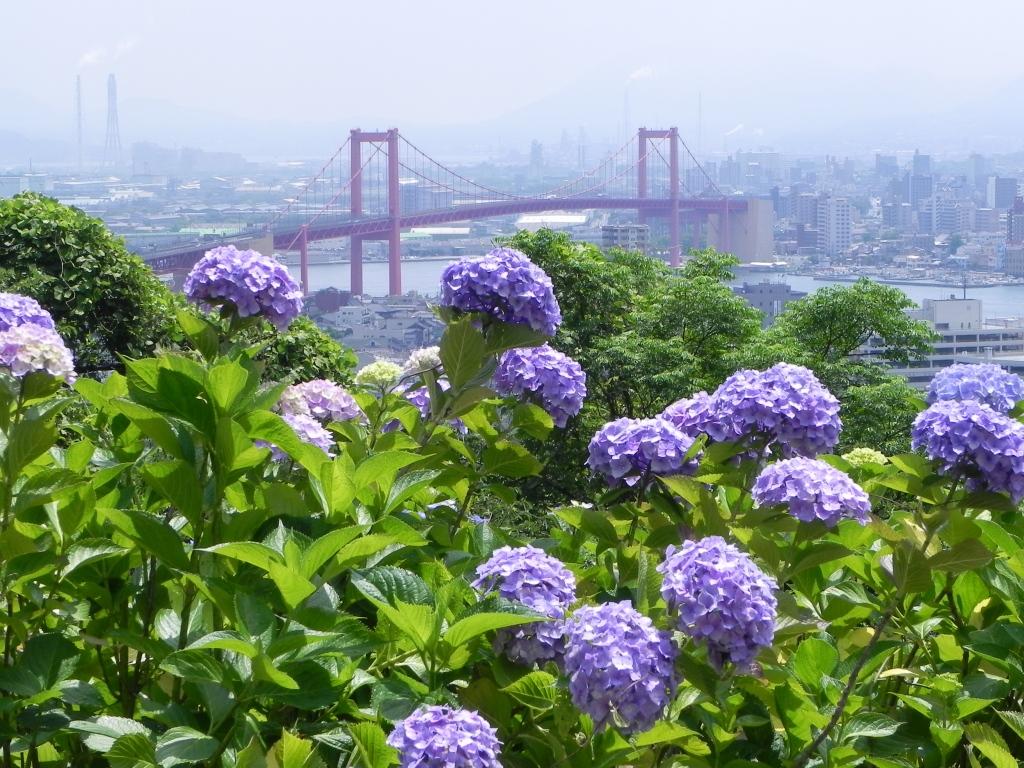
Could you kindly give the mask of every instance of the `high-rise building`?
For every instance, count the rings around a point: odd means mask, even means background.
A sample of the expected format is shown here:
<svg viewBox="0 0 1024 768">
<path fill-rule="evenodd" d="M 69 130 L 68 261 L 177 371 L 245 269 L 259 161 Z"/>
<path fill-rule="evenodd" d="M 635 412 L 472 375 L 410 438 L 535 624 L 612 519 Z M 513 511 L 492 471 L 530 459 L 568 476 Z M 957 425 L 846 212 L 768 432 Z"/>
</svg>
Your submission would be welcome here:
<svg viewBox="0 0 1024 768">
<path fill-rule="evenodd" d="M 1017 179 L 1009 177 L 989 176 L 987 186 L 987 206 L 994 209 L 1007 210 L 1012 206 L 1017 196 Z"/>
<path fill-rule="evenodd" d="M 1017 197 L 1012 205 L 1007 212 L 1006 225 L 1007 243 L 1012 244 L 1019 244 L 1024 243 L 1024 198 Z"/>
<path fill-rule="evenodd" d="M 981 191 L 987 189 L 987 181 L 989 174 L 989 166 L 988 159 L 980 154 L 974 153 L 969 157 L 970 165 L 970 177 L 975 189 Z"/>
<path fill-rule="evenodd" d="M 819 197 L 813 193 L 805 192 L 798 195 L 791 201 L 791 215 L 796 223 L 811 227 L 817 226 Z"/>
<path fill-rule="evenodd" d="M 934 188 L 932 175 L 909 174 L 909 173 L 904 175 L 904 188 L 902 192 L 902 196 L 905 201 L 915 206 L 921 202 L 932 197 Z"/>
<path fill-rule="evenodd" d="M 828 256 L 833 257 L 844 254 L 851 245 L 851 206 L 847 198 L 826 196 L 818 199 L 817 213 L 818 249 Z"/>
<path fill-rule="evenodd" d="M 916 176 L 930 176 L 932 172 L 930 155 L 919 154 L 919 151 L 915 150 L 912 163 L 912 174 Z"/>
<path fill-rule="evenodd" d="M 875 153 L 875 173 L 880 177 L 887 177 L 891 178 L 897 176 L 899 172 L 898 162 L 896 156 L 892 155 L 883 155 Z"/>
</svg>

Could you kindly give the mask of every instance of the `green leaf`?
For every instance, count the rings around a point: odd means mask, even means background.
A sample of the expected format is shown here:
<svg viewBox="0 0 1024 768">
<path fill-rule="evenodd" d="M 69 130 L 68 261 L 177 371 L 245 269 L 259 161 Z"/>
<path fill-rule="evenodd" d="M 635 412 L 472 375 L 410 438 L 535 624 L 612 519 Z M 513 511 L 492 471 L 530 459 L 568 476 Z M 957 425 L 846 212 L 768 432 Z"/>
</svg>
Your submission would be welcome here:
<svg viewBox="0 0 1024 768">
<path fill-rule="evenodd" d="M 98 752 L 105 753 L 112 749 L 116 741 L 126 734 L 141 734 L 148 739 L 149 731 L 144 724 L 127 718 L 103 715 L 90 720 L 78 721 L 71 722 L 68 727 L 83 734 L 83 741 L 89 749 Z"/>
<path fill-rule="evenodd" d="M 182 460 L 171 460 L 144 465 L 140 471 L 145 482 L 186 517 L 194 526 L 202 514 L 202 490 L 197 479 L 192 465 Z"/>
<path fill-rule="evenodd" d="M 1018 768 L 1017 760 L 1013 756 L 1006 743 L 996 730 L 987 724 L 977 722 L 965 724 L 965 732 L 971 744 L 985 757 L 992 762 L 995 768 Z"/>
<path fill-rule="evenodd" d="M 440 355 L 445 373 L 454 390 L 459 390 L 481 372 L 487 355 L 485 339 L 481 331 L 475 327 L 473 319 L 467 317 L 449 323 L 440 341 Z"/>
<path fill-rule="evenodd" d="M 785 578 L 791 579 L 797 575 L 811 569 L 843 558 L 854 553 L 850 549 L 838 543 L 825 541 L 817 543 L 806 549 L 792 565 Z"/>
<path fill-rule="evenodd" d="M 557 697 L 557 679 L 549 673 L 539 670 L 535 670 L 525 675 L 502 689 L 506 693 L 522 704 L 536 710 L 547 710 L 553 706 Z"/>
<path fill-rule="evenodd" d="M 699 735 L 696 732 L 678 723 L 660 721 L 651 729 L 637 736 L 633 744 L 638 747 L 646 747 L 683 741 Z"/>
<path fill-rule="evenodd" d="M 170 728 L 157 739 L 156 750 L 156 757 L 159 764 L 165 768 L 184 763 L 194 763 L 209 759 L 215 754 L 219 746 L 218 740 L 189 727 L 179 726 Z"/>
<path fill-rule="evenodd" d="M 351 571 L 351 585 L 372 601 L 395 604 L 399 601 L 412 604 L 433 605 L 434 601 L 431 589 L 421 577 L 409 571 L 391 566 L 381 566 L 369 569 Z"/>
<path fill-rule="evenodd" d="M 578 506 L 570 506 L 554 510 L 555 515 L 570 525 L 594 536 L 601 541 L 611 546 L 617 546 L 619 539 L 615 529 L 609 521 L 604 512 L 595 508 Z"/>
<path fill-rule="evenodd" d="M 911 453 L 891 456 L 890 459 L 891 464 L 903 472 L 912 477 L 920 479 L 926 478 L 933 473 L 933 466 L 931 461 L 918 454 Z"/>
<path fill-rule="evenodd" d="M 488 329 L 486 351 L 491 354 L 496 354 L 515 347 L 535 347 L 543 344 L 549 339 L 546 335 L 534 330 L 526 325 L 501 322 L 494 322 Z"/>
<path fill-rule="evenodd" d="M 978 570 L 991 562 L 993 555 L 979 539 L 967 539 L 956 544 L 950 548 L 931 556 L 928 560 L 929 566 L 934 570 L 956 573 Z"/>
<path fill-rule="evenodd" d="M 997 710 L 996 712 L 1006 725 L 1011 728 L 1020 739 L 1024 741 L 1024 713 L 1013 711 L 1005 711 Z"/>
<path fill-rule="evenodd" d="M 208 380 L 207 389 L 215 405 L 221 412 L 226 414 L 234 412 L 240 400 L 254 392 L 259 384 L 258 379 L 237 362 L 222 360 L 210 369 L 207 376 Z"/>
<path fill-rule="evenodd" d="M 108 540 L 98 539 L 87 539 L 75 544 L 67 551 L 67 563 L 61 572 L 61 578 L 65 578 L 78 568 L 84 565 L 103 559 L 122 554 L 129 551 Z"/>
<path fill-rule="evenodd" d="M 383 492 L 389 493 L 398 470 L 423 458 L 416 453 L 397 451 L 386 451 L 372 455 L 359 464 L 355 471 L 353 478 L 354 486 L 358 491 L 375 483 Z"/>
<path fill-rule="evenodd" d="M 7 443 L 4 457 L 7 467 L 7 477 L 16 478 L 26 466 L 53 446 L 57 437 L 57 431 L 53 424 L 48 421 L 42 422 L 38 420 L 23 420 L 13 425 L 7 435 Z"/>
<path fill-rule="evenodd" d="M 386 738 L 382 729 L 374 723 L 364 722 L 349 726 L 349 731 L 354 743 L 353 748 L 356 754 L 356 764 L 362 768 L 385 768 L 397 762 L 398 754 L 396 750 L 386 744 Z"/>
<path fill-rule="evenodd" d="M 111 401 L 111 407 L 125 416 L 147 437 L 153 441 L 158 447 L 175 458 L 183 459 L 187 458 L 183 450 L 180 438 L 167 418 L 155 411 L 133 401 L 125 399 L 116 399 Z"/>
<path fill-rule="evenodd" d="M 35 636 L 26 643 L 22 652 L 16 656 L 14 666 L 0 668 L 0 688 L 14 694 L 27 698 L 55 688 L 58 684 L 72 676 L 77 665 L 79 652 L 75 645 L 57 633 L 48 633 Z"/>
<path fill-rule="evenodd" d="M 477 637 L 491 631 L 546 620 L 541 616 L 535 616 L 507 613 L 494 613 L 487 612 L 473 614 L 460 619 L 450 626 L 442 638 L 454 648 L 464 644 Z"/>
<path fill-rule="evenodd" d="M 235 763 L 235 768 L 267 768 L 267 764 L 266 757 L 257 736 L 253 736 L 248 745 L 237 753 Z"/>
<path fill-rule="evenodd" d="M 154 746 L 149 736 L 143 733 L 128 733 L 117 738 L 104 756 L 112 768 L 154 768 L 157 764 Z"/>
<path fill-rule="evenodd" d="M 314 750 L 314 746 L 312 742 L 300 738 L 284 730 L 281 741 L 275 746 L 274 751 L 278 768 L 324 768 L 324 764 Z"/>
<path fill-rule="evenodd" d="M 269 575 L 274 582 L 288 606 L 293 609 L 316 591 L 316 587 L 293 568 L 276 562 L 270 562 L 269 567 Z"/>
<path fill-rule="evenodd" d="M 908 542 L 902 542 L 900 547 L 896 549 L 893 555 L 893 581 L 902 594 L 907 594 L 928 591 L 932 585 L 931 573 L 929 565 L 923 554 L 918 549 Z"/>
<path fill-rule="evenodd" d="M 546 440 L 554 427 L 554 423 L 550 414 L 542 408 L 532 403 L 517 403 L 513 411 L 512 420 L 512 427 L 525 433 L 538 440 Z"/>
<path fill-rule="evenodd" d="M 282 558 L 277 552 L 266 545 L 256 542 L 246 541 L 244 542 L 232 542 L 216 545 L 200 550 L 248 563 L 268 572 L 273 564 L 282 564 Z"/>
<path fill-rule="evenodd" d="M 343 565 L 365 559 L 372 555 L 380 553 L 387 547 L 397 543 L 395 537 L 386 534 L 372 533 L 359 538 L 347 544 L 339 550 L 336 556 L 338 562 Z"/>
<path fill-rule="evenodd" d="M 253 675 L 256 680 L 266 681 L 285 689 L 296 690 L 300 688 L 299 683 L 291 676 L 277 668 L 269 657 L 265 654 L 260 653 L 254 658 L 252 664 Z"/>
<path fill-rule="evenodd" d="M 842 740 L 852 740 L 859 737 L 881 738 L 893 735 L 900 728 L 900 723 L 887 715 L 879 713 L 863 712 L 855 715 L 847 722 L 842 731 Z"/>
<path fill-rule="evenodd" d="M 493 474 L 516 479 L 535 475 L 539 473 L 543 465 L 523 446 L 504 440 L 499 440 L 485 449 L 483 455 L 483 465 L 485 473 Z"/>
<path fill-rule="evenodd" d="M 170 654 L 160 663 L 160 668 L 169 673 L 190 682 L 206 682 L 223 683 L 228 680 L 229 675 L 226 667 L 211 654 L 202 650 L 181 650 Z"/>
<path fill-rule="evenodd" d="M 398 601 L 395 606 L 384 603 L 378 603 L 378 614 L 386 617 L 401 633 L 410 639 L 418 650 L 424 651 L 430 648 L 434 643 L 434 637 L 435 615 L 430 606 L 419 604 L 409 604 Z"/>
<path fill-rule="evenodd" d="M 823 677 L 832 674 L 839 660 L 838 651 L 830 644 L 820 639 L 811 637 L 800 643 L 793 657 L 793 670 L 797 678 L 806 686 L 817 691 L 821 687 Z"/>
<path fill-rule="evenodd" d="M 188 645 L 185 650 L 202 649 L 216 649 L 229 650 L 253 658 L 258 654 L 258 649 L 250 642 L 244 639 L 239 633 L 229 630 L 221 630 L 207 634 Z"/>
<path fill-rule="evenodd" d="M 351 527 L 334 530 L 317 539 L 303 552 L 301 562 L 301 575 L 307 579 L 312 578 L 324 564 L 337 555 L 341 548 L 361 534 L 361 527 Z"/>
<path fill-rule="evenodd" d="M 219 351 L 219 334 L 215 326 L 204 318 L 200 317 L 190 309 L 179 309 L 176 313 L 178 323 L 182 330 L 205 359 L 209 361 L 214 359 Z"/>
<path fill-rule="evenodd" d="M 166 522 L 148 513 L 132 509 L 117 509 L 109 508 L 103 511 L 107 518 L 123 533 L 129 537 L 139 546 L 152 554 L 169 567 L 184 571 L 189 570 L 190 562 L 180 535 Z"/>
</svg>

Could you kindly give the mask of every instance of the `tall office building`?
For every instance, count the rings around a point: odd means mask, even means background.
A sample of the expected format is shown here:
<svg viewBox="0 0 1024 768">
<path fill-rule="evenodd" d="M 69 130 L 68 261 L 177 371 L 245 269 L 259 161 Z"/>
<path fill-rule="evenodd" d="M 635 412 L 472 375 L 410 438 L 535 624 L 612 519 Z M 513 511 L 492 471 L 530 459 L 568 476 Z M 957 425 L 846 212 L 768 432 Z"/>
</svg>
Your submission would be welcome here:
<svg viewBox="0 0 1024 768">
<path fill-rule="evenodd" d="M 828 256 L 833 257 L 844 254 L 851 245 L 851 206 L 847 198 L 826 196 L 818 199 L 817 212 L 818 249 Z"/>
<path fill-rule="evenodd" d="M 1007 212 L 1006 225 L 1007 243 L 1012 244 L 1019 244 L 1024 243 L 1024 198 L 1017 197 L 1013 204 Z"/>
<path fill-rule="evenodd" d="M 915 149 L 912 164 L 912 174 L 916 176 L 930 176 L 932 172 L 930 155 L 921 154 Z"/>
<path fill-rule="evenodd" d="M 1007 210 L 1012 206 L 1017 196 L 1017 179 L 1008 177 L 990 176 L 988 180 L 987 189 L 987 207 L 996 209 Z"/>
</svg>

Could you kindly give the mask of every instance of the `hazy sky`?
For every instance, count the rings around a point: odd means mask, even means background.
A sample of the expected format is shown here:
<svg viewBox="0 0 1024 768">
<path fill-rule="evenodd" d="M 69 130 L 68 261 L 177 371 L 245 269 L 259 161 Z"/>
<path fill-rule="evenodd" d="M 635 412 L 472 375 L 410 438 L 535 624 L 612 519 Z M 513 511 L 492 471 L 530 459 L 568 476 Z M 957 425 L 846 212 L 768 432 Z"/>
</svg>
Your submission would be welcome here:
<svg viewBox="0 0 1024 768">
<path fill-rule="evenodd" d="M 1020 0 L 938 0 L 730 2 L 517 0 L 513 2 L 406 0 L 247 0 L 243 2 L 208 0 L 0 0 L 0 129 L 65 140 L 72 135 L 74 75 L 82 74 L 89 141 L 102 143 L 106 74 L 117 72 L 124 140 L 154 139 L 166 143 L 290 151 L 308 140 L 312 155 L 352 127 L 412 126 L 432 136 L 442 124 L 477 130 L 494 142 L 515 142 L 528 135 L 550 137 L 585 125 L 595 135 L 612 137 L 622 124 L 628 82 L 630 124 L 678 124 L 695 141 L 697 93 L 703 98 L 702 141 L 712 150 L 770 145 L 788 149 L 907 146 L 930 141 L 973 146 L 995 138 L 1024 147 L 1024 3 Z"/>
</svg>

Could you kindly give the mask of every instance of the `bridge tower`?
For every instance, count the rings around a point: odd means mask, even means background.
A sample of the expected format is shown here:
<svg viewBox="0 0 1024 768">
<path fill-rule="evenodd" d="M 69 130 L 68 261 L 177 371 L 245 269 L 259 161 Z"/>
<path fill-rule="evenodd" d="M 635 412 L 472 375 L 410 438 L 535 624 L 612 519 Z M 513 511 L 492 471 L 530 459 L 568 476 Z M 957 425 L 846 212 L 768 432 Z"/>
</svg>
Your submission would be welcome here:
<svg viewBox="0 0 1024 768">
<path fill-rule="evenodd" d="M 389 244 L 389 295 L 401 295 L 401 211 L 399 133 L 395 127 L 384 132 L 365 132 L 357 128 L 352 130 L 350 136 L 350 215 L 353 220 L 359 219 L 363 214 L 362 157 L 362 144 L 367 143 L 386 143 L 387 173 L 388 230 L 385 238 Z M 371 236 L 354 234 L 350 238 L 350 290 L 355 295 L 360 295 L 364 292 L 363 279 L 363 242 Z"/>
<path fill-rule="evenodd" d="M 678 128 L 674 127 L 664 130 L 653 130 L 640 127 L 638 134 L 637 192 L 637 198 L 641 200 L 648 198 L 647 156 L 648 157 L 648 140 L 669 140 L 669 216 L 670 262 L 673 267 L 679 267 L 681 257 L 680 234 L 680 207 L 679 138 Z M 645 209 L 639 208 L 637 212 L 639 221 L 645 222 L 647 217 Z"/>
</svg>

